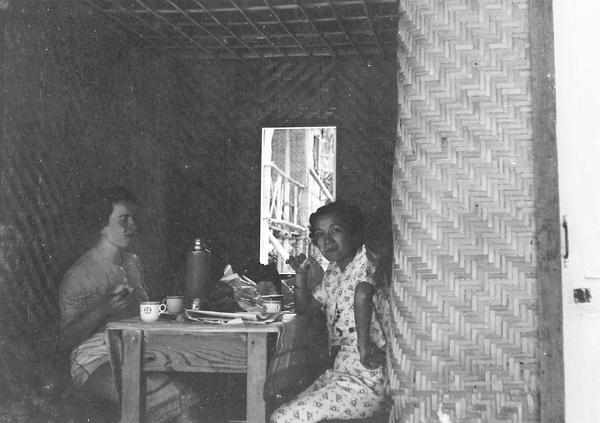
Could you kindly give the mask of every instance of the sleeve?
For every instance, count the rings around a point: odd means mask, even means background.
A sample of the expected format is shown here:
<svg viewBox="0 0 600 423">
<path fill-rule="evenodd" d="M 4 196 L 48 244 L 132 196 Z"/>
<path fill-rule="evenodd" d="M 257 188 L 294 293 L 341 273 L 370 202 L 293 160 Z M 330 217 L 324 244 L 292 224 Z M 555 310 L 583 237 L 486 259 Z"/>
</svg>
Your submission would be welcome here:
<svg viewBox="0 0 600 423">
<path fill-rule="evenodd" d="M 322 283 L 319 284 L 315 286 L 312 292 L 313 297 L 322 304 L 326 304 L 327 300 L 327 292 L 324 287 L 328 283 L 327 280 L 329 275 L 328 271 L 323 278 Z"/>
<path fill-rule="evenodd" d="M 85 310 L 87 303 L 86 299 L 89 295 L 84 288 L 88 284 L 84 283 L 81 283 L 83 278 L 85 278 L 84 272 L 76 271 L 69 271 L 64 277 L 59 289 L 59 303 L 61 319 L 61 327 L 72 321 Z"/>
<path fill-rule="evenodd" d="M 356 264 L 352 277 L 348 279 L 348 283 L 352 285 L 355 289 L 359 283 L 364 282 L 370 283 L 371 285 L 375 285 L 375 282 L 373 276 L 375 272 L 375 266 L 368 258 L 366 254 L 365 250 L 363 250 Z"/>
</svg>

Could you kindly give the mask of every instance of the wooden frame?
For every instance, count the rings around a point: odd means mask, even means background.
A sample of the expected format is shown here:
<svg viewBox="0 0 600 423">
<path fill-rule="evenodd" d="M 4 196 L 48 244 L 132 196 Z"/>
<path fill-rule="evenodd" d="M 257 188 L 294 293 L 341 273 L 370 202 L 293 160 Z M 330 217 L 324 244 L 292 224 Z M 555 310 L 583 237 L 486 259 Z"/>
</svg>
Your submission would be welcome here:
<svg viewBox="0 0 600 423">
<path fill-rule="evenodd" d="M 537 275 L 538 283 L 539 325 L 538 336 L 539 340 L 540 380 L 540 421 L 545 423 L 564 422 L 565 414 L 564 369 L 562 314 L 561 248 L 558 179 L 558 167 L 556 137 L 556 101 L 554 87 L 554 48 L 552 2 L 545 0 L 531 0 L 529 7 L 530 19 L 533 103 L 534 177 L 536 205 L 537 248 L 538 260 Z"/>
</svg>

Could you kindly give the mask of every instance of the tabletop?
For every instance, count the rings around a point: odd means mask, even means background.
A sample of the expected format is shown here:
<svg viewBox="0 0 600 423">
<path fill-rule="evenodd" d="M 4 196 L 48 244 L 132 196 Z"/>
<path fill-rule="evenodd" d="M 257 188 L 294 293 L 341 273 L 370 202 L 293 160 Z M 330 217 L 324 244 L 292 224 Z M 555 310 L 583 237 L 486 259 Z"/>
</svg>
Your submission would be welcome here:
<svg viewBox="0 0 600 423">
<path fill-rule="evenodd" d="M 287 322 L 257 323 L 250 322 L 231 324 L 220 324 L 189 321 L 181 322 L 174 319 L 161 317 L 156 322 L 148 322 L 142 321 L 140 317 L 134 317 L 132 318 L 108 323 L 107 330 L 134 330 L 155 331 L 166 330 L 176 332 L 186 332 L 190 333 L 199 332 L 214 332 L 221 333 L 225 332 L 242 333 L 248 333 L 257 332 L 262 333 L 267 332 L 272 333 L 281 332 Z"/>
</svg>

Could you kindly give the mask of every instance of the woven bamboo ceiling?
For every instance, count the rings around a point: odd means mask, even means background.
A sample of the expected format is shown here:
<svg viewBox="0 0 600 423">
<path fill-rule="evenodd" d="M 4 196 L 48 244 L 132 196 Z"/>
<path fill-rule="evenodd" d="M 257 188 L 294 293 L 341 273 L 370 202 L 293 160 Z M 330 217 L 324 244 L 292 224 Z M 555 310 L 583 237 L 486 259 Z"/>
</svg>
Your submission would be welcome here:
<svg viewBox="0 0 600 423">
<path fill-rule="evenodd" d="M 398 0 L 81 0 L 86 4 L 107 16 L 123 28 L 138 37 L 148 48 L 171 50 L 186 50 L 203 59 L 226 59 L 243 60 L 272 58 L 360 56 L 364 59 L 395 56 L 398 18 Z"/>
</svg>

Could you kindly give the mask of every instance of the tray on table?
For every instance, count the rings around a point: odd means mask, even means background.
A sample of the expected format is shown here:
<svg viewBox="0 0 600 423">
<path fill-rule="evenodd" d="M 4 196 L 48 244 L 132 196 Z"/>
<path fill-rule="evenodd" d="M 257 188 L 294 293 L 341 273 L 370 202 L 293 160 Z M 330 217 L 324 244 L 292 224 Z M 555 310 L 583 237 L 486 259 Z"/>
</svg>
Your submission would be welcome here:
<svg viewBox="0 0 600 423">
<path fill-rule="evenodd" d="M 219 323 L 229 323 L 264 324 L 282 320 L 283 313 L 279 312 L 275 313 L 240 312 L 219 312 L 206 310 L 189 309 L 185 310 L 186 317 L 191 320 L 196 321 Z"/>
</svg>

